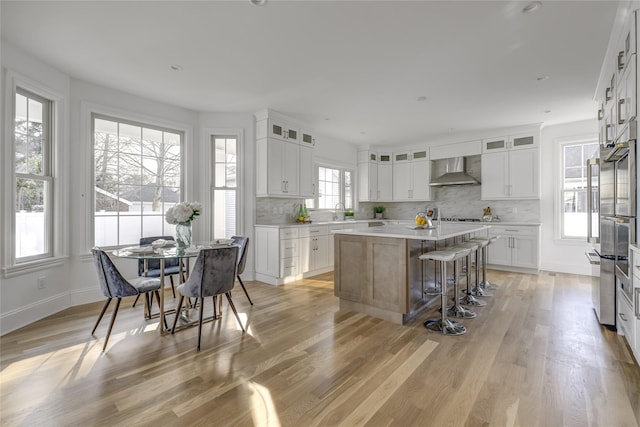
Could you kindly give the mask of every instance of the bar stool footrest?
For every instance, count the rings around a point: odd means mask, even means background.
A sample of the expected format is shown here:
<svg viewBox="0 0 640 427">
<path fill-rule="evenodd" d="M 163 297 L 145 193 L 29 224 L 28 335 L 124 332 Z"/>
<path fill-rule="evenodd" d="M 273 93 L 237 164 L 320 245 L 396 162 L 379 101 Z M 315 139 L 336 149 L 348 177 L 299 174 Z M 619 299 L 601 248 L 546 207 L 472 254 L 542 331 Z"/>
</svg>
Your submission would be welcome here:
<svg viewBox="0 0 640 427">
<path fill-rule="evenodd" d="M 447 307 L 447 316 L 452 316 L 450 317 L 469 319 L 477 317 L 477 313 L 474 311 L 466 308 L 459 304 L 455 304 Z"/>
<path fill-rule="evenodd" d="M 424 326 L 431 331 L 439 333 L 445 335 L 461 335 L 466 333 L 467 331 L 465 326 L 457 322 L 447 319 L 443 321 L 441 318 L 435 318 L 433 319 L 429 319 L 424 321 Z"/>
</svg>

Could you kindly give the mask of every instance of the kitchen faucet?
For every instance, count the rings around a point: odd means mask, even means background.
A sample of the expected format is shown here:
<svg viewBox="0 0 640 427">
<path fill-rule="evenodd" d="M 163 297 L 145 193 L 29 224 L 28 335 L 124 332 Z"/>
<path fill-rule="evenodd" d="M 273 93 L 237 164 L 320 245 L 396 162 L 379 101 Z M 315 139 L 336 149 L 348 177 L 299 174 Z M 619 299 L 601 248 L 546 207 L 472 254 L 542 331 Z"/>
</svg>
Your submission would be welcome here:
<svg viewBox="0 0 640 427">
<path fill-rule="evenodd" d="M 341 220 L 344 220 L 344 212 L 346 208 L 344 204 L 345 203 L 340 202 L 335 205 L 334 210 L 333 220 L 336 221 L 338 220 L 338 209 L 341 204 L 342 207 L 342 216 Z"/>
</svg>

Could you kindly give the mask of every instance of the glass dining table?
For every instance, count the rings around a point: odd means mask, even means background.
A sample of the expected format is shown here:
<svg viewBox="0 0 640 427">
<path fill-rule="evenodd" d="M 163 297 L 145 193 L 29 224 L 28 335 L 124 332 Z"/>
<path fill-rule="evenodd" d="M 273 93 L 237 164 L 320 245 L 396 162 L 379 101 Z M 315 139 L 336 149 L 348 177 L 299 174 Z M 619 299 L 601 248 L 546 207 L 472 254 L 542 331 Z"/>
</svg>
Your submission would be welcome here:
<svg viewBox="0 0 640 427">
<path fill-rule="evenodd" d="M 208 248 L 222 247 L 228 245 L 225 243 L 214 243 L 184 249 L 180 249 L 173 247 L 154 248 L 151 246 L 131 247 L 115 250 L 111 253 L 116 257 L 140 260 L 144 261 L 144 271 L 148 270 L 147 266 L 149 260 L 159 260 L 160 266 L 160 299 L 159 303 L 160 309 L 159 317 L 160 321 L 159 331 L 161 336 L 170 331 L 164 322 L 166 313 L 175 313 L 175 308 L 169 310 L 165 310 L 165 294 L 164 290 L 165 280 L 165 261 L 169 259 L 178 259 L 184 261 L 184 269 L 181 269 L 180 278 L 181 283 L 187 279 L 190 270 L 189 259 L 197 257 L 201 249 Z"/>
</svg>

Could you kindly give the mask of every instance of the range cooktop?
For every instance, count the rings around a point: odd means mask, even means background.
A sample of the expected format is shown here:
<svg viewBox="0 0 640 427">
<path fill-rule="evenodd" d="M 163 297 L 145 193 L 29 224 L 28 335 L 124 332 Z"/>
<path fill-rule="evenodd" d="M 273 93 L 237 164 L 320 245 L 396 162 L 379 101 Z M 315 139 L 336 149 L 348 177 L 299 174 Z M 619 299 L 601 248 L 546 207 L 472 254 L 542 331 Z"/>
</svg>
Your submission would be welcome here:
<svg viewBox="0 0 640 427">
<path fill-rule="evenodd" d="M 466 218 L 448 217 L 450 218 L 444 217 L 445 218 L 440 218 L 441 221 L 450 222 L 480 222 L 482 221 L 478 218 Z"/>
</svg>

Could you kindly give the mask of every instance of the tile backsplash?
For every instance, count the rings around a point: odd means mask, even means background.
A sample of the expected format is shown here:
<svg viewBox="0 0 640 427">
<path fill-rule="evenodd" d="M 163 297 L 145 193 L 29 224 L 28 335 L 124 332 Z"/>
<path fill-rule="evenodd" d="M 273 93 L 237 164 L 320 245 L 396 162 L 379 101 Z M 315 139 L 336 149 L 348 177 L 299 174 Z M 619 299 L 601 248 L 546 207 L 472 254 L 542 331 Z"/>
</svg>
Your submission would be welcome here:
<svg viewBox="0 0 640 427">
<path fill-rule="evenodd" d="M 500 220 L 507 222 L 540 222 L 540 200 L 514 200 L 492 201 L 480 200 L 481 186 L 463 186 L 432 188 L 432 196 L 437 202 L 360 202 L 355 213 L 355 219 L 367 219 L 374 218 L 373 207 L 379 205 L 386 206 L 384 217 L 388 219 L 410 220 L 414 218 L 417 212 L 424 211 L 426 207 L 437 207 L 443 217 L 474 218 L 481 218 L 483 214 L 483 208 L 490 207 L 493 215 L 499 216 Z M 257 198 L 256 209 L 256 224 L 283 224 L 295 222 L 295 214 L 302 199 L 268 198 Z M 310 210 L 311 220 L 317 222 L 333 220 L 333 211 L 318 211 Z"/>
</svg>

